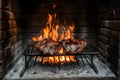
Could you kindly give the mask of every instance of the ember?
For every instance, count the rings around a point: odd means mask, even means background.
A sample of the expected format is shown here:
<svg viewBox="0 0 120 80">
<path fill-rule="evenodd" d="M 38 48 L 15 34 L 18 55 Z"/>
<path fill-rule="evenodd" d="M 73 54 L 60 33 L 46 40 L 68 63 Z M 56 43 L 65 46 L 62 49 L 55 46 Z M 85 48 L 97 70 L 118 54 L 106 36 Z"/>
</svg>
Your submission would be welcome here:
<svg viewBox="0 0 120 80">
<path fill-rule="evenodd" d="M 32 39 L 34 42 L 34 46 L 38 49 L 45 55 L 50 54 L 48 55 L 63 54 L 76 54 L 81 52 L 86 46 L 86 40 L 78 39 L 74 39 L 74 35 L 73 33 L 75 26 L 73 22 L 71 25 L 70 24 L 68 28 L 64 27 L 64 25 L 61 26 L 58 24 L 57 15 L 56 13 L 52 14 L 49 14 L 48 12 L 48 21 L 46 22 L 46 26 L 43 30 L 43 34 L 38 36 L 32 37 Z M 61 63 L 65 63 L 65 59 L 68 63 L 69 61 L 76 62 L 76 59 L 75 61 L 74 56 L 61 56 L 57 56 L 55 57 L 55 61 L 54 61 L 54 57 L 49 57 L 49 60 L 46 57 L 44 58 L 42 63 L 44 64 L 47 61 L 50 61 L 47 63 L 54 64 L 54 62 L 57 64 L 58 64 L 59 60 L 58 62 L 58 57 L 59 57 L 59 59 Z M 62 29 L 62 33 L 58 32 L 61 30 L 59 29 Z M 54 5 L 53 8 L 54 9 L 56 5 Z"/>
</svg>

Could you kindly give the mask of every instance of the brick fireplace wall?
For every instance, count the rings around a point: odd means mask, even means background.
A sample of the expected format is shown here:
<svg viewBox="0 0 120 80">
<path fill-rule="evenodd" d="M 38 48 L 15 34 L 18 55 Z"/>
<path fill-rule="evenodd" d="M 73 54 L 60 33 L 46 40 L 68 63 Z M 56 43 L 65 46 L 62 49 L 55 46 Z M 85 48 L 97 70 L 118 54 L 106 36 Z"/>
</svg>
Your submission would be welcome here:
<svg viewBox="0 0 120 80">
<path fill-rule="evenodd" d="M 2 52 L 3 54 L 2 47 L 1 43 L 2 45 L 2 29 L 1 31 L 2 27 L 2 23 L 1 16 L 2 18 L 1 12 L 2 14 L 1 7 L 2 9 L 2 5 L 0 2 L 0 64 L 2 64 L 2 61 L 3 57 L 1 56 L 3 56 Z M 2 72 L 2 69 L 1 71 L 2 66 L 0 66 L 0 76 Z M 1 2 L 1 0 L 0 1 Z"/>
<path fill-rule="evenodd" d="M 21 43 L 23 42 L 22 40 L 22 36 L 21 32 L 22 32 L 21 28 L 18 26 L 17 19 L 18 21 L 20 16 L 19 15 L 20 13 L 18 4 L 14 0 L 8 1 L 10 0 L 3 0 L 5 1 L 0 0 L 0 7 L 1 5 L 0 10 L 0 78 L 2 78 L 6 72 L 8 72 L 10 68 L 14 66 L 15 64 L 20 58 L 21 57 L 24 50 L 24 45 Z"/>
<path fill-rule="evenodd" d="M 103 2 L 102 1 L 98 1 L 97 3 L 98 11 L 98 22 L 99 20 L 98 27 L 98 42 L 97 40 L 98 50 L 102 53 L 99 55 L 101 55 L 100 57 L 103 62 L 107 64 L 116 75 L 116 76 L 120 77 L 120 56 L 119 58 L 120 54 L 120 5 L 119 7 L 120 3 L 119 0 L 113 1 L 115 0 L 111 0 L 107 1 L 107 0 Z"/>
<path fill-rule="evenodd" d="M 116 9 L 111 9 L 103 13 L 100 18 L 100 23 L 98 31 L 98 48 L 101 53 L 100 55 L 102 55 L 101 58 L 102 61 L 106 63 L 117 76 L 120 76 L 120 31 L 119 33 L 120 29 L 120 10 Z"/>
</svg>

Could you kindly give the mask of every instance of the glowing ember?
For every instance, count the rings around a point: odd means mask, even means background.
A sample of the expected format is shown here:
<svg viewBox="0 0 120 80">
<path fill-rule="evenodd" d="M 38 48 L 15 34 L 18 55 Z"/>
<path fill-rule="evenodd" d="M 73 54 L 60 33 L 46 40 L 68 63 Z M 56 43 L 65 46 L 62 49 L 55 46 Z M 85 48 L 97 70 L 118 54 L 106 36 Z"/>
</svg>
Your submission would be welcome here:
<svg viewBox="0 0 120 80">
<path fill-rule="evenodd" d="M 42 64 L 48 63 L 51 64 L 59 64 L 63 65 L 64 63 L 75 62 L 76 62 L 76 60 L 74 56 L 55 56 L 53 57 L 44 57 L 42 61 Z M 41 59 L 41 57 L 39 58 Z M 41 62 L 41 60 L 39 61 Z M 36 58 L 36 57 L 35 56 L 35 58 Z M 35 59 L 34 58 L 34 60 L 35 60 Z"/>
</svg>

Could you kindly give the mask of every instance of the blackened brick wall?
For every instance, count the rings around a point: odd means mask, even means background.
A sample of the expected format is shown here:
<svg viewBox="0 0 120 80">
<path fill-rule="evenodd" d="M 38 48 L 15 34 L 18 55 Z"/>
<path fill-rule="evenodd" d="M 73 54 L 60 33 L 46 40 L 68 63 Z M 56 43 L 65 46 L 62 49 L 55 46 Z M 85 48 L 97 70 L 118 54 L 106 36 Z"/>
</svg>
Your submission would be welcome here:
<svg viewBox="0 0 120 80">
<path fill-rule="evenodd" d="M 19 15 L 17 14 L 21 14 L 19 12 L 18 6 L 19 7 L 16 2 L 12 1 L 11 1 L 6 0 L 2 1 L 2 7 L 0 9 L 0 16 L 1 14 L 0 19 L 0 78 L 2 78 L 9 70 L 12 66 L 14 66 L 17 61 L 18 60 L 19 60 L 22 55 L 22 54 L 24 50 L 24 45 L 22 45 L 22 42 L 21 29 L 18 25 L 17 21 L 19 17 L 18 17 Z M 12 8 L 15 7 L 16 9 L 16 10 Z M 14 6 L 17 5 L 16 7 Z M 1 1 L 0 3 L 1 5 Z"/>
<path fill-rule="evenodd" d="M 120 44 L 120 31 L 119 33 L 120 29 L 120 18 L 119 13 L 120 11 L 118 10 L 110 10 L 107 12 L 103 14 L 105 15 L 101 17 L 100 24 L 98 31 L 98 49 L 101 51 L 102 59 L 104 62 L 108 62 L 110 64 L 108 64 L 112 71 L 118 76 L 120 76 L 120 61 L 119 63 L 120 59 L 120 46 L 119 48 Z"/>
</svg>

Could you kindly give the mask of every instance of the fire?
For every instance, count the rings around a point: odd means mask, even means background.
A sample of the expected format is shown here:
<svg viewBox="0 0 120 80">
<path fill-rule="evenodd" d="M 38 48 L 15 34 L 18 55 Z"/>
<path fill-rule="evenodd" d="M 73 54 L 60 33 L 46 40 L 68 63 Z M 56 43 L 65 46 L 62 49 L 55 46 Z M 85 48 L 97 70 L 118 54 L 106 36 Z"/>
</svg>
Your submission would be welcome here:
<svg viewBox="0 0 120 80">
<path fill-rule="evenodd" d="M 59 54 L 63 54 L 64 51 L 62 46 L 58 52 Z"/>
<path fill-rule="evenodd" d="M 49 31 L 50 31 L 48 27 L 47 25 L 47 27 L 43 29 L 44 34 L 43 35 L 44 38 L 48 38 L 49 36 Z M 42 35 L 41 34 L 41 36 L 42 36 Z"/>
<path fill-rule="evenodd" d="M 70 39 L 71 37 L 70 31 L 69 28 L 66 32 L 65 37 L 65 39 Z"/>
<path fill-rule="evenodd" d="M 52 40 L 57 41 L 58 35 L 58 31 L 59 25 L 56 25 L 54 30 L 53 28 L 49 34 L 49 36 Z"/>
<path fill-rule="evenodd" d="M 59 41 L 60 42 L 64 39 L 69 39 L 73 37 L 74 37 L 71 32 L 75 31 L 74 30 L 74 26 L 76 26 L 74 24 L 70 25 L 68 29 L 67 29 L 64 27 L 59 26 L 58 24 L 54 24 L 53 22 L 56 22 L 52 20 L 56 20 L 56 14 L 53 15 L 49 14 L 48 15 L 48 20 L 46 24 L 46 26 L 43 30 L 43 34 L 39 36 L 35 37 L 32 37 L 32 39 L 34 42 L 39 41 L 45 38 L 49 38 L 53 40 L 54 41 Z M 58 33 L 58 30 L 61 28 L 63 28 L 63 31 L 61 35 Z M 53 19 L 54 16 L 55 19 Z"/>
<path fill-rule="evenodd" d="M 38 41 L 42 40 L 42 36 L 40 35 L 41 36 L 37 37 Z"/>
<path fill-rule="evenodd" d="M 64 38 L 64 32 L 63 32 L 60 37 L 59 42 L 61 42 Z"/>
<path fill-rule="evenodd" d="M 56 19 L 57 15 L 56 12 L 55 14 L 48 14 L 48 20 L 44 29 L 43 30 L 43 34 L 42 34 L 38 36 L 32 37 L 32 39 L 34 42 L 43 40 L 44 39 L 50 39 L 54 41 L 60 42 L 65 39 L 73 39 L 74 37 L 72 33 L 74 30 L 75 25 L 74 24 L 70 25 L 69 24 L 69 28 L 65 28 L 63 24 L 63 26 L 60 26 L 56 21 L 58 20 Z M 61 63 L 62 64 L 70 62 L 76 62 L 75 57 L 73 56 L 56 56 L 52 57 L 44 57 L 43 60 L 39 60 L 42 61 L 42 64 L 46 63 L 55 64 Z M 63 47 L 61 47 L 58 52 L 60 54 L 64 54 L 64 50 Z M 62 28 L 62 30 L 63 30 L 61 34 L 57 31 Z M 53 3 L 53 10 L 56 6 L 55 3 L 54 5 Z M 66 20 L 65 19 L 64 24 L 66 24 Z M 35 59 L 37 57 L 34 57 L 34 61 Z"/>
</svg>

